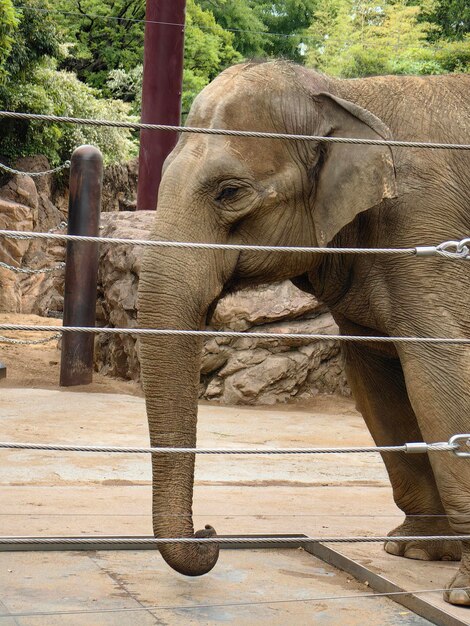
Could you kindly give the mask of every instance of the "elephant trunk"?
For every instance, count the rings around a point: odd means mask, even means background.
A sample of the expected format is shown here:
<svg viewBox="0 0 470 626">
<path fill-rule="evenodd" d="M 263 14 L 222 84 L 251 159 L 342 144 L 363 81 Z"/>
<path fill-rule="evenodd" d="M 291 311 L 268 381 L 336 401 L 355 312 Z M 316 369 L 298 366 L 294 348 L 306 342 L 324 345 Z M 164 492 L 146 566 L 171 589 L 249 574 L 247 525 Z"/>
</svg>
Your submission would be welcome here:
<svg viewBox="0 0 470 626">
<path fill-rule="evenodd" d="M 152 447 L 181 447 L 194 448 L 196 444 L 196 424 L 202 342 L 198 336 L 146 336 L 140 340 L 140 356 L 151 442 Z M 207 266 L 201 257 L 194 258 L 190 252 L 174 251 L 165 253 L 149 253 L 144 260 L 142 278 L 139 287 L 139 327 L 170 329 L 199 329 L 209 306 L 216 295 L 214 287 L 208 289 Z M 192 520 L 192 502 L 195 458 L 193 454 L 153 454 L 152 459 L 153 501 L 153 526 L 155 538 L 211 537 L 217 533 L 210 525 L 195 533 Z M 191 543 L 187 544 L 162 544 L 161 553 L 166 562 L 179 573 L 190 576 L 198 576 L 210 571 L 217 562 L 219 550 L 218 544 Z"/>
</svg>

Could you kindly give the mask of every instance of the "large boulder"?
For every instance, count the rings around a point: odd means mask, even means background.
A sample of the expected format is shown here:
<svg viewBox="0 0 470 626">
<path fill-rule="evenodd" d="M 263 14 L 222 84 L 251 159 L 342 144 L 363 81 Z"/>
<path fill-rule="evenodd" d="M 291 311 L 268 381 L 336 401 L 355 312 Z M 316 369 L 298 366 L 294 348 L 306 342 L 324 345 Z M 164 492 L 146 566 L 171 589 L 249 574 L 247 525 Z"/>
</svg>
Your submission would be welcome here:
<svg viewBox="0 0 470 626">
<path fill-rule="evenodd" d="M 331 316 L 313 296 L 301 292 L 289 281 L 247 290 L 224 297 L 217 305 L 211 323 L 216 330 L 247 330 L 273 333 L 273 339 L 245 337 L 228 338 L 220 337 L 208 338 L 204 343 L 201 373 L 200 397 L 228 404 L 269 404 L 307 399 L 320 392 L 349 394 L 337 342 L 281 337 L 286 333 L 335 334 L 338 330 Z M 100 324 L 120 327 L 133 328 L 137 326 L 137 292 L 143 247 L 109 244 L 102 246 L 100 255 L 98 315 Z M 134 380 L 141 378 L 136 340 L 129 336 L 100 335 L 96 343 L 96 366 L 103 373 Z M 154 216 L 154 212 L 141 211 L 134 213 L 102 214 L 101 235 L 107 237 L 144 239 L 148 237 Z"/>
</svg>

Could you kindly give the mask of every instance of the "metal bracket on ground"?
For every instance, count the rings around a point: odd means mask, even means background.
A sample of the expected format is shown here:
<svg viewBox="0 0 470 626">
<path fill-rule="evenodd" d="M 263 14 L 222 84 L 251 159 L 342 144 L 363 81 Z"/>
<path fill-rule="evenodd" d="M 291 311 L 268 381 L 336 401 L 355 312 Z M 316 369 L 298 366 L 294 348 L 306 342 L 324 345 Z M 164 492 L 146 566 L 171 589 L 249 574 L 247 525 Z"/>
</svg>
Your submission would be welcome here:
<svg viewBox="0 0 470 626">
<path fill-rule="evenodd" d="M 402 595 L 390 596 L 390 599 L 431 622 L 437 626 L 468 626 L 469 621 L 457 617 L 451 614 L 443 608 L 433 605 L 424 598 L 413 594 L 413 592 L 406 594 L 407 590 L 388 579 L 330 547 L 320 543 L 308 543 L 303 546 L 304 550 L 319 559 L 349 574 L 361 583 L 367 582 L 371 589 L 379 593 L 405 593 Z M 468 615 L 468 610 L 464 607 L 459 610 Z"/>
<path fill-rule="evenodd" d="M 310 536 L 303 534 L 288 534 L 256 535 L 221 535 L 220 549 L 294 549 L 303 548 L 306 552 L 328 564 L 351 575 L 360 583 L 367 582 L 370 589 L 379 593 L 396 593 L 401 595 L 391 595 L 390 599 L 420 616 L 439 626 L 468 626 L 469 621 L 456 617 L 440 607 L 434 605 L 425 599 L 416 595 L 377 573 L 330 547 L 320 543 L 304 543 Z M 0 543 L 0 552 L 53 551 L 139 550 L 159 550 L 157 545 L 139 543 L 135 540 L 152 537 L 148 536 L 120 536 L 122 543 L 117 544 L 107 541 L 116 537 L 110 536 L 86 536 L 87 539 L 96 539 L 93 543 L 83 543 L 84 536 L 76 537 L 50 537 L 57 540 L 47 544 L 28 544 L 14 543 L 18 539 L 30 539 L 34 537 L 16 537 L 10 536 L 1 539 L 12 539 L 11 543 Z M 278 539 L 276 543 L 256 542 L 248 544 L 242 541 L 246 538 L 252 539 L 256 537 Z M 240 543 L 223 543 L 223 537 L 230 539 L 236 537 L 240 539 Z M 299 542 L 292 542 L 292 538 L 297 538 Z M 69 541 L 75 539 L 76 543 Z M 288 542 L 282 541 L 289 538 Z"/>
</svg>

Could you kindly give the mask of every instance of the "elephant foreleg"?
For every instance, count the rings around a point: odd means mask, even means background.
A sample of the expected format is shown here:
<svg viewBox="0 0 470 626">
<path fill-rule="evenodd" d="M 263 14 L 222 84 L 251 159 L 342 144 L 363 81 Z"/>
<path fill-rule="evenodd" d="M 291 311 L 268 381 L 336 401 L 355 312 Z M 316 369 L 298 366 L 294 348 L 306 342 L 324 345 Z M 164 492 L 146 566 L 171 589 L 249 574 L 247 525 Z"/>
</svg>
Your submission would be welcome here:
<svg viewBox="0 0 470 626">
<path fill-rule="evenodd" d="M 362 414 L 376 445 L 401 445 L 405 443 L 423 441 L 423 437 L 408 397 L 402 369 L 399 359 L 377 352 L 372 348 L 349 345 L 344 350 L 348 380 L 353 392 L 358 409 Z M 384 453 L 382 457 L 391 482 L 395 503 L 406 515 L 404 522 L 389 533 L 394 536 L 448 535 L 452 532 L 446 517 L 428 455 L 408 455 L 404 453 Z M 422 560 L 460 560 L 460 551 L 459 543 L 450 541 L 402 542 L 388 541 L 384 546 L 386 551 L 393 555 Z"/>
<path fill-rule="evenodd" d="M 404 344 L 399 349 L 410 399 L 416 413 L 420 428 L 427 441 L 447 441 L 452 434 L 465 434 L 469 432 L 470 403 L 470 391 L 468 382 L 470 378 L 470 364 L 468 347 L 456 345 L 413 346 Z M 440 453 L 430 454 L 430 459 L 440 495 L 452 528 L 456 534 L 470 535 L 470 459 L 456 456 L 452 452 Z M 444 596 L 447 601 L 454 604 L 470 606 L 470 591 L 458 589 L 462 587 L 470 588 L 470 541 L 464 541 L 462 545 L 462 558 L 459 571 L 450 584 L 449 590 Z"/>
</svg>

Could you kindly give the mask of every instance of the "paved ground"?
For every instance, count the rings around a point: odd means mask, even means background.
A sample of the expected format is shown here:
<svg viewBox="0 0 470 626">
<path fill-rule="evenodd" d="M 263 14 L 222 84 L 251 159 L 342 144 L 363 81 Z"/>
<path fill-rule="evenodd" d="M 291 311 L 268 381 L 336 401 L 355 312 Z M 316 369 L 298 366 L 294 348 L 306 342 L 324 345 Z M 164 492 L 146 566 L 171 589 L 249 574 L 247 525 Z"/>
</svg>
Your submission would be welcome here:
<svg viewBox="0 0 470 626">
<path fill-rule="evenodd" d="M 223 550 L 217 567 L 205 577 L 190 580 L 171 571 L 154 551 L 0 553 L 0 626 L 70 624 L 75 625 L 220 624 L 259 624 L 380 625 L 406 624 L 423 626 L 430 623 L 385 598 L 361 599 L 371 589 L 301 550 Z M 259 533 L 303 533 L 311 535 L 382 535 L 399 523 L 401 515 L 393 503 L 385 472 L 377 454 L 304 457 L 198 457 L 194 507 L 197 527 L 211 522 L 220 534 Z M 150 534 L 150 472 L 148 456 L 0 450 L 0 535 Z M 121 445 L 148 445 L 143 400 L 134 396 L 83 392 L 4 388 L 0 403 L 0 440 Z M 231 408 L 203 405 L 200 410 L 199 445 L 219 447 L 371 445 L 371 441 L 350 400 L 319 398 L 314 408 Z M 414 562 L 387 556 L 377 544 L 341 546 L 341 551 L 409 589 L 441 588 L 457 565 Z M 470 610 L 450 609 L 463 620 L 470 624 Z M 49 615 L 4 617 L 10 613 L 44 612 Z M 441 593 L 433 594 L 428 598 L 439 606 Z"/>
</svg>

